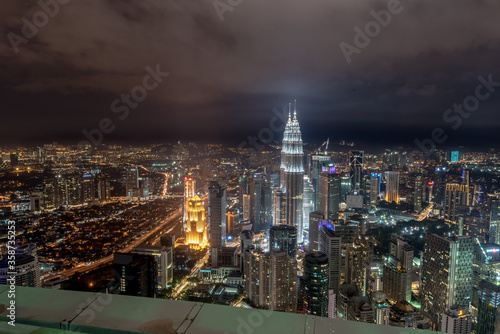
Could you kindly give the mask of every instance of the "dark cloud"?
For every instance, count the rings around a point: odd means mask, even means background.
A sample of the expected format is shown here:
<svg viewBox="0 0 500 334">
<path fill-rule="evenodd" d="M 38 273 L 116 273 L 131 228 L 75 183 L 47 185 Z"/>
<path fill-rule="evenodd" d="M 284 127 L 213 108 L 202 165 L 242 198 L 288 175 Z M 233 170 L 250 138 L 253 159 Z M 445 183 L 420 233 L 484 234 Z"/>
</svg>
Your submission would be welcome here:
<svg viewBox="0 0 500 334">
<path fill-rule="evenodd" d="M 134 110 L 126 120 L 120 121 L 108 140 L 142 141 L 184 138 L 240 141 L 268 125 L 274 107 L 294 98 L 299 100 L 299 115 L 307 140 L 319 140 L 322 135 L 337 139 L 349 138 L 375 143 L 392 141 L 411 144 L 415 136 L 435 127 L 447 127 L 442 118 L 445 110 L 474 92 L 478 76 L 491 74 L 500 81 L 498 66 L 500 32 L 498 20 L 500 9 L 494 0 L 401 1 L 399 14 L 392 15 L 390 23 L 357 54 L 353 54 L 351 63 L 347 62 L 339 46 L 342 41 L 354 45 L 355 27 L 361 28 L 374 19 L 371 11 L 387 10 L 389 1 L 275 0 L 244 0 L 220 20 L 212 1 L 169 0 L 165 1 L 79 0 L 60 6 L 59 12 L 25 45 L 19 45 L 19 53 L 13 52 L 7 36 L 10 31 L 21 35 L 22 17 L 30 19 L 40 8 L 36 1 L 6 2 L 2 7 L 0 32 L 5 37 L 0 49 L 2 116 L 0 139 L 22 142 L 55 138 L 78 141 L 82 130 L 96 127 L 103 117 L 116 118 L 109 107 L 112 101 L 141 83 L 147 66 L 157 65 L 172 74 Z M 491 132 L 493 137 L 499 124 L 500 91 L 491 96 L 455 133 Z M 485 138 L 477 136 L 477 144 Z"/>
</svg>

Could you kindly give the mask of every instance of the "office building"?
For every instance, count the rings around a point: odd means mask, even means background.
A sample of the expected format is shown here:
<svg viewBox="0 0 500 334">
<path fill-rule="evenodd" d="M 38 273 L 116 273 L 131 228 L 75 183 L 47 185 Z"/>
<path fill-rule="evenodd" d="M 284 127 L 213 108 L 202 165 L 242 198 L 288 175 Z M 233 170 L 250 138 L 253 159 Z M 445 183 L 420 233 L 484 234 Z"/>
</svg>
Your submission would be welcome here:
<svg viewBox="0 0 500 334">
<path fill-rule="evenodd" d="M 308 246 L 311 251 L 318 251 L 319 247 L 318 241 L 319 239 L 319 221 L 324 219 L 324 217 L 320 212 L 314 211 L 316 212 L 311 212 L 309 216 L 309 225 L 308 236 L 309 240 L 308 242 Z"/>
<path fill-rule="evenodd" d="M 145 255 L 149 255 L 154 257 L 157 271 L 156 284 L 156 290 L 157 292 L 162 289 L 164 289 L 171 285 L 173 278 L 173 271 L 174 265 L 173 260 L 173 247 L 160 246 L 148 245 L 141 245 L 134 248 L 131 253 Z"/>
<path fill-rule="evenodd" d="M 183 231 L 184 233 L 186 229 L 188 224 L 188 211 L 189 203 L 190 199 L 194 197 L 196 194 L 196 181 L 194 177 L 191 173 L 188 173 L 184 178 L 184 204 L 183 209 L 184 207 L 183 222 Z"/>
<path fill-rule="evenodd" d="M 335 167 L 324 167 L 324 171 L 320 173 L 319 180 L 318 208 L 318 212 L 320 212 L 327 219 L 336 219 L 338 214 L 341 196 L 341 181 L 340 174 L 335 172 Z"/>
<path fill-rule="evenodd" d="M 341 202 L 346 202 L 346 199 L 347 195 L 351 192 L 351 179 L 349 175 L 346 175 L 341 177 Z"/>
<path fill-rule="evenodd" d="M 187 226 L 185 231 L 186 239 L 186 243 L 192 248 L 198 249 L 205 247 L 208 243 L 207 224 L 205 216 L 205 208 L 203 202 L 199 196 L 195 195 L 195 196 L 190 198 L 188 202 L 187 219 Z"/>
<path fill-rule="evenodd" d="M 444 201 L 446 184 L 446 177 L 447 169 L 448 168 L 440 166 L 442 167 L 436 167 L 434 173 L 434 181 L 433 202 L 438 205 L 442 205 Z"/>
<path fill-rule="evenodd" d="M 490 278 L 481 280 L 479 284 L 479 302 L 477 322 L 476 330 L 476 334 L 498 334 L 500 327 L 500 281 L 498 277 L 494 279 Z"/>
<path fill-rule="evenodd" d="M 243 197 L 243 220 L 245 221 L 249 221 L 250 219 L 251 203 L 251 199 L 249 194 L 244 194 Z"/>
<path fill-rule="evenodd" d="M 239 233 L 235 233 L 235 226 L 239 225 L 239 219 L 240 215 L 235 209 L 231 209 L 226 212 L 226 238 L 234 239 Z"/>
<path fill-rule="evenodd" d="M 337 294 L 338 293 L 341 281 L 342 257 L 342 235 L 336 232 L 334 226 L 329 222 L 324 220 L 320 222 L 319 231 L 319 251 L 327 255 L 328 261 L 328 289 Z"/>
<path fill-rule="evenodd" d="M 215 181 L 209 183 L 208 194 L 208 223 L 209 233 L 210 257 L 212 266 L 218 266 L 220 261 L 219 257 L 223 247 L 225 246 L 226 236 L 226 188 Z"/>
<path fill-rule="evenodd" d="M 477 323 L 477 316 L 479 304 L 479 299 L 480 295 L 479 290 L 479 285 L 482 280 L 491 280 L 496 281 L 498 275 L 500 275 L 500 245 L 492 243 L 481 243 L 476 239 L 474 245 L 474 250 L 472 286 L 472 293 L 470 307 L 470 312 L 471 310 L 473 324 Z"/>
<path fill-rule="evenodd" d="M 495 243 L 500 244 L 500 200 L 496 199 L 492 199 L 491 202 L 490 206 L 489 229 L 489 242 L 491 243 Z"/>
<path fill-rule="evenodd" d="M 399 172 L 395 171 L 390 171 L 386 172 L 386 193 L 385 200 L 390 203 L 395 202 L 395 203 L 399 203 Z"/>
<path fill-rule="evenodd" d="M 304 304 L 304 313 L 324 317 L 328 317 L 329 296 L 328 289 L 328 280 L 329 272 L 328 268 L 329 262 L 327 255 L 321 252 L 313 252 L 306 254 L 303 263 Z"/>
<path fill-rule="evenodd" d="M 126 196 L 132 199 L 138 199 L 146 197 L 145 192 L 147 185 L 143 183 L 141 185 L 141 178 L 139 174 L 139 168 L 136 166 L 131 166 L 126 169 Z"/>
<path fill-rule="evenodd" d="M 424 180 L 422 175 L 417 175 L 415 178 L 415 184 L 413 198 L 413 210 L 419 213 L 422 209 L 423 193 L 423 184 Z"/>
<path fill-rule="evenodd" d="M 310 213 L 314 211 L 314 191 L 311 183 L 308 176 L 304 175 L 304 182 L 303 205 L 303 216 L 302 214 L 303 222 L 303 237 L 304 242 L 308 242 L 309 228 L 309 217 Z"/>
<path fill-rule="evenodd" d="M 275 226 L 272 226 L 269 232 L 269 251 L 283 251 L 287 253 L 290 257 L 295 258 L 296 254 L 297 242 L 297 230 L 295 226 L 287 225 L 279 225 Z"/>
<path fill-rule="evenodd" d="M 113 265 L 113 269 L 115 280 L 118 284 L 120 289 L 120 294 L 135 296 L 150 297 L 154 297 L 157 284 L 157 275 L 158 271 L 156 267 L 156 262 L 155 257 L 151 255 L 147 255 L 128 253 L 114 253 Z"/>
<path fill-rule="evenodd" d="M 361 191 L 363 176 L 363 159 L 364 151 L 349 151 L 349 174 L 351 182 L 351 190 L 357 193 Z"/>
<path fill-rule="evenodd" d="M 285 129 L 282 145 L 280 173 L 281 190 L 283 193 L 285 212 L 285 224 L 297 226 L 298 238 L 298 242 L 302 244 L 303 238 L 303 221 L 302 217 L 303 211 L 303 191 L 304 187 L 303 182 L 304 171 L 303 160 L 303 145 L 300 128 L 296 113 L 296 107 L 294 107 L 293 119 L 290 113 Z"/>
<path fill-rule="evenodd" d="M 377 203 L 378 197 L 379 199 L 380 190 L 381 178 L 381 174 L 376 174 L 372 173 L 370 177 L 370 181 L 369 186 L 370 184 L 369 191 L 369 204 L 371 207 L 375 207 Z"/>
<path fill-rule="evenodd" d="M 262 204 L 263 200 L 262 191 L 263 179 L 262 174 L 258 173 L 254 173 L 250 179 L 249 185 L 250 203 L 250 220 L 253 225 L 253 229 L 254 233 L 260 233 L 262 229 L 262 220 L 263 206 Z"/>
<path fill-rule="evenodd" d="M 314 211 L 318 210 L 317 203 L 318 205 L 319 183 L 319 174 L 323 171 L 323 167 L 329 166 L 330 162 L 330 158 L 328 155 L 317 152 L 311 156 L 311 161 L 310 178 L 314 193 L 313 197 L 314 205 Z"/>
</svg>

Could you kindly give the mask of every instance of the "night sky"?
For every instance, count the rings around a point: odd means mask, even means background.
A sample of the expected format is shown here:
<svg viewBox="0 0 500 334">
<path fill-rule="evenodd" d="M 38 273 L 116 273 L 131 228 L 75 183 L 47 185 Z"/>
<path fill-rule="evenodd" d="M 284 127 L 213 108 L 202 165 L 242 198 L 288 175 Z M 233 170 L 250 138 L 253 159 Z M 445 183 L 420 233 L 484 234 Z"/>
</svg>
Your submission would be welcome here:
<svg viewBox="0 0 500 334">
<path fill-rule="evenodd" d="M 479 75 L 500 82 L 500 7 L 495 0 L 464 1 L 460 0 L 402 0 L 397 7 L 395 1 L 337 0 L 205 0 L 140 0 L 65 0 L 56 14 L 39 27 L 33 37 L 24 38 L 22 17 L 33 23 L 33 17 L 43 20 L 38 1 L 2 1 L 0 13 L 0 27 L 3 38 L 0 47 L 0 97 L 2 101 L 0 143 L 30 144 L 57 141 L 75 144 L 85 138 L 81 131 L 97 128 L 102 119 L 109 118 L 113 123 L 114 130 L 104 136 L 104 143 L 146 143 L 180 139 L 189 140 L 238 143 L 270 126 L 274 108 L 282 109 L 288 102 L 297 99 L 298 116 L 305 142 L 323 141 L 327 136 L 334 142 L 343 139 L 373 145 L 400 144 L 412 147 L 414 139 L 430 138 L 433 128 L 442 128 L 448 137 L 442 146 L 494 147 L 500 137 L 500 83 L 456 129 L 442 119 L 446 110 L 475 94 Z M 149 66 L 170 74 L 126 115 L 112 111 L 112 102 L 142 84 Z M 366 23 L 375 20 L 370 11 L 386 10 L 395 5 L 390 21 L 370 38 L 369 44 L 351 54 L 351 63 L 347 61 L 339 45 L 344 42 L 355 47 L 355 26 L 364 31 Z M 22 38 L 16 53 L 12 46 L 13 34 Z M 274 138 L 281 140 L 281 132 Z"/>
</svg>

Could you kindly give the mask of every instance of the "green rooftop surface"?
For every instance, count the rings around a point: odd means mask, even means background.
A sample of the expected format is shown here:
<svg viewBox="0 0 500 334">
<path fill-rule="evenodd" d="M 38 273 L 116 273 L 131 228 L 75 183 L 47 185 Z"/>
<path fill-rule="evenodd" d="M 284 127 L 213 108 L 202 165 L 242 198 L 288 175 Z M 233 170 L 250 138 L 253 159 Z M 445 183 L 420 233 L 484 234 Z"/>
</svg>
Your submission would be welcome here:
<svg viewBox="0 0 500 334">
<path fill-rule="evenodd" d="M 286 334 L 354 334 L 358 333 L 383 334 L 423 334 L 431 332 L 404 328 L 401 328 L 295 314 L 191 302 L 83 292 L 21 287 L 16 287 L 16 332 L 8 323 L 6 307 L 10 302 L 6 285 L 0 287 L 0 318 L 0 333 L 26 333 L 39 334 L 76 332 L 85 333 L 99 333 L 122 334 L 128 333 L 189 334 L 259 334 L 275 333 Z"/>
</svg>

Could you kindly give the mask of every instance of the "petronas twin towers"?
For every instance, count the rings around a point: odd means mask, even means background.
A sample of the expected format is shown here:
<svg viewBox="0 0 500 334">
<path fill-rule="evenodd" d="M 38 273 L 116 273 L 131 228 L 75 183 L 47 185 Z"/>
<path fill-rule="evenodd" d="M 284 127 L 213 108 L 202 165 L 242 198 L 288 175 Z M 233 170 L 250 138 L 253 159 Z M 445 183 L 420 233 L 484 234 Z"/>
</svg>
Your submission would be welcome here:
<svg viewBox="0 0 500 334">
<path fill-rule="evenodd" d="M 300 126 L 296 114 L 296 101 L 294 104 L 293 119 L 291 113 L 291 103 L 289 106 L 289 117 L 285 129 L 282 145 L 280 173 L 280 183 L 283 199 L 282 205 L 286 207 L 284 208 L 285 215 L 285 223 L 297 227 L 298 239 L 299 243 L 303 241 L 303 193 L 304 187 L 303 142 L 301 136 Z"/>
</svg>

